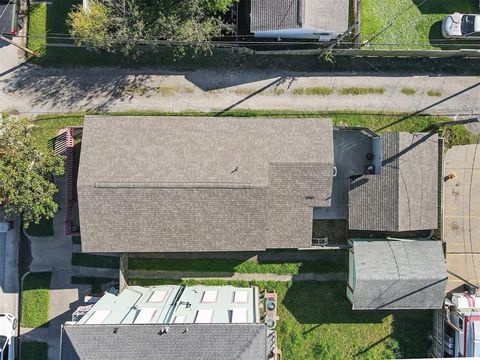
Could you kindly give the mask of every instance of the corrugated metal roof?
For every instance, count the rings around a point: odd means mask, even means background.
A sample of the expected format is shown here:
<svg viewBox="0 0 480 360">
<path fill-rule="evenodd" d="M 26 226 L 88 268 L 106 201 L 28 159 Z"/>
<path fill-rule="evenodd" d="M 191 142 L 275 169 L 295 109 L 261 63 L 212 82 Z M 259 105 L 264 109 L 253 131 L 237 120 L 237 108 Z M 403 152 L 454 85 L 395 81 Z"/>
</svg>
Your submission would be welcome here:
<svg viewBox="0 0 480 360">
<path fill-rule="evenodd" d="M 343 33 L 348 29 L 349 7 L 349 0 L 251 0 L 251 23 L 250 28 L 252 32 L 302 28 L 311 30 Z"/>
</svg>

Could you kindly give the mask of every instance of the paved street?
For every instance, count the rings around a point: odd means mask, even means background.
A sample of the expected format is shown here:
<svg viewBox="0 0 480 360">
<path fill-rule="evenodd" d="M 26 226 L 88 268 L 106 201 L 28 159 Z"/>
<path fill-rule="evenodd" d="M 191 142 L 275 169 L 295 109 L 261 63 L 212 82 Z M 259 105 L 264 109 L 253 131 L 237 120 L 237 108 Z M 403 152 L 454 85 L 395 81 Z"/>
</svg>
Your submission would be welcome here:
<svg viewBox="0 0 480 360">
<path fill-rule="evenodd" d="M 480 167 L 480 152 L 477 145 L 468 145 L 466 146 L 455 146 L 447 152 L 445 162 L 445 174 L 455 174 L 456 178 L 448 180 L 445 184 L 445 238 L 447 242 L 447 266 L 449 271 L 454 273 L 474 284 L 480 285 Z M 463 283 L 459 278 L 449 275 L 449 289 L 456 288 Z"/>
<path fill-rule="evenodd" d="M 431 76 L 357 76 L 353 73 L 333 76 L 316 73 L 302 73 L 261 70 L 221 70 L 173 71 L 160 69 L 90 68 L 43 68 L 27 63 L 0 75 L 0 109 L 30 114 L 73 112 L 90 110 L 103 111 L 153 110 L 166 111 L 220 111 L 232 109 L 270 109 L 303 111 L 308 110 L 349 110 L 418 112 L 454 115 L 459 114 L 471 115 L 480 113 L 480 77 Z M 339 95 L 339 91 L 348 87 L 375 87 L 384 89 L 384 94 L 356 95 Z M 334 88 L 332 95 L 296 95 L 300 90 L 316 87 Z M 415 89 L 417 94 L 411 96 L 401 94 L 404 87 Z M 428 96 L 429 91 L 437 92 L 441 96 Z"/>
</svg>

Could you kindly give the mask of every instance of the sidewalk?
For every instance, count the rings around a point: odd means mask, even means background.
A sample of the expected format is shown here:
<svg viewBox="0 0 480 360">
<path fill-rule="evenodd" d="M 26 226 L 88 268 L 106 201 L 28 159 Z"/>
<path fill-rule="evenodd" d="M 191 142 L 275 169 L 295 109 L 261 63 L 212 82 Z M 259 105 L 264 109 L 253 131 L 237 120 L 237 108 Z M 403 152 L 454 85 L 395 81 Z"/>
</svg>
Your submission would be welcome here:
<svg viewBox="0 0 480 360">
<path fill-rule="evenodd" d="M 462 114 L 473 115 L 480 113 L 480 77 L 447 76 L 357 76 L 353 73 L 332 76 L 319 73 L 303 73 L 283 71 L 253 70 L 207 70 L 177 71 L 147 68 L 135 69 L 113 68 L 42 68 L 28 63 L 0 77 L 0 91 L 4 92 L 0 99 L 0 109 L 17 111 L 26 114 L 56 113 L 86 111 L 142 111 L 151 110 L 175 112 L 182 111 L 209 111 L 218 112 L 237 109 L 312 111 L 352 110 L 359 111 L 425 113 L 452 115 Z M 341 95 L 346 88 L 363 88 L 367 87 L 379 89 L 383 92 L 364 95 Z M 330 95 L 297 95 L 315 88 L 322 88 L 321 94 L 329 89 L 333 89 Z M 410 96 L 402 93 L 403 88 L 412 88 L 416 93 Z"/>
</svg>

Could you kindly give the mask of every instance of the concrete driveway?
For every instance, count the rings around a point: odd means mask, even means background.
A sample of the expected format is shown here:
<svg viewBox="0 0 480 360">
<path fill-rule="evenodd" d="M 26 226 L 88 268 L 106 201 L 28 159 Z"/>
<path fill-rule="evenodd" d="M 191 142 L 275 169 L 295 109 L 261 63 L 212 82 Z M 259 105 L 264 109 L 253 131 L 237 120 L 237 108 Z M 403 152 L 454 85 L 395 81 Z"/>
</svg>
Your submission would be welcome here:
<svg viewBox="0 0 480 360">
<path fill-rule="evenodd" d="M 474 284 L 480 285 L 480 145 L 467 145 L 465 146 L 455 146 L 447 152 L 445 162 L 445 175 L 455 174 L 456 178 L 446 181 L 445 186 L 445 237 L 447 244 L 447 267 L 449 271 Z M 448 289 L 450 290 L 462 285 L 464 281 L 450 274 Z"/>
<path fill-rule="evenodd" d="M 24 52 L 18 48 L 5 42 L 0 39 L 0 76 L 5 73 L 11 71 L 11 69 L 15 69 L 18 65 L 22 64 L 25 60 Z"/>
</svg>

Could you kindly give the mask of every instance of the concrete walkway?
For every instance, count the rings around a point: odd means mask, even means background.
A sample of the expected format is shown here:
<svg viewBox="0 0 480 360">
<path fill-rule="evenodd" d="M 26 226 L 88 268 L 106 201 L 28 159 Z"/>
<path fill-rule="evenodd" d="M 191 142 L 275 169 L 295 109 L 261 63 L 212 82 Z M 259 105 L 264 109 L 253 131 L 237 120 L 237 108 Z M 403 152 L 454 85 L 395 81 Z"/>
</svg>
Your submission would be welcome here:
<svg viewBox="0 0 480 360">
<path fill-rule="evenodd" d="M 42 68 L 28 63 L 0 75 L 0 110 L 17 111 L 24 114 L 59 113 L 91 110 L 100 111 L 159 110 L 175 112 L 189 110 L 219 112 L 234 109 L 269 109 L 305 111 L 322 110 L 357 110 L 387 112 L 418 112 L 453 115 L 460 114 L 472 115 L 480 113 L 480 77 L 444 76 L 358 76 L 354 73 L 341 73 L 333 76 L 320 73 L 307 73 L 267 70 L 233 70 L 229 69 L 178 71 L 155 68 L 128 69 L 112 67 L 90 68 Z M 384 90 L 384 94 L 358 95 L 341 95 L 339 91 L 349 87 L 376 87 Z M 300 91 L 314 87 L 333 88 L 332 95 L 295 95 Z M 406 87 L 413 88 L 417 92 L 412 96 L 404 95 L 401 90 Z M 441 96 L 429 96 L 429 91 L 435 92 Z"/>
<path fill-rule="evenodd" d="M 280 281 L 284 282 L 293 281 L 318 281 L 322 282 L 329 281 L 346 281 L 346 273 L 328 273 L 324 274 L 314 273 L 304 273 L 296 275 L 280 275 L 268 273 L 256 273 L 252 274 L 244 273 L 234 273 L 196 272 L 179 272 L 157 271 L 133 270 L 129 270 L 129 278 L 156 279 L 191 280 L 233 280 L 256 281 Z"/>
<path fill-rule="evenodd" d="M 445 186 L 445 237 L 447 244 L 447 267 L 449 271 L 454 273 L 474 284 L 480 285 L 480 147 L 476 145 L 468 145 L 464 146 L 456 146 L 447 151 L 445 162 L 445 175 L 455 174 L 456 178 L 446 181 Z M 453 289 L 463 284 L 462 280 L 449 274 L 448 290 Z"/>
</svg>

